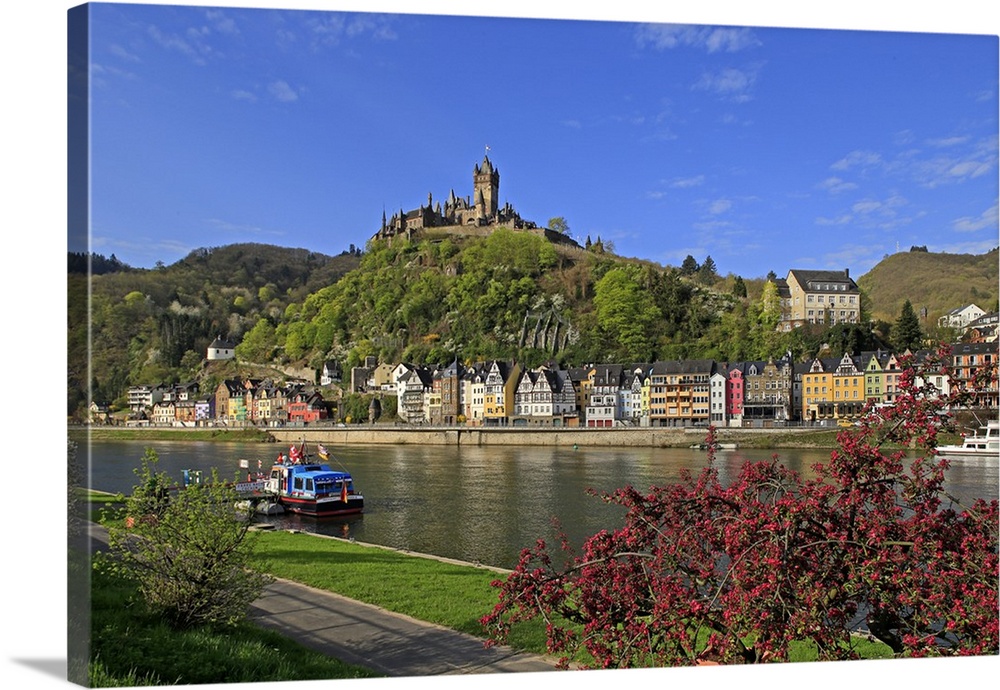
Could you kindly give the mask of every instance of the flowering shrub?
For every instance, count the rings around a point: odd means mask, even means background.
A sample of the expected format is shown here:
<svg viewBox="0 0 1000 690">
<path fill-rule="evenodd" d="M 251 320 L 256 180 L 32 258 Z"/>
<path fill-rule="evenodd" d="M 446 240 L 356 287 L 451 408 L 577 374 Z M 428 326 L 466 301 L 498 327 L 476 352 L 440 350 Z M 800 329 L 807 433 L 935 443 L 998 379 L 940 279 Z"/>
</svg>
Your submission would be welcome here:
<svg viewBox="0 0 1000 690">
<path fill-rule="evenodd" d="M 792 641 L 812 641 L 820 660 L 857 658 L 855 633 L 868 632 L 901 656 L 995 654 L 998 650 L 998 503 L 980 500 L 964 506 L 942 488 L 948 460 L 936 454 L 937 435 L 950 410 L 967 402 L 979 387 L 996 383 L 996 370 L 981 371 L 976 385 L 944 395 L 926 382 L 936 373 L 947 374 L 947 349 L 917 365 L 905 360 L 898 401 L 853 429 L 840 432 L 829 462 L 815 467 L 815 479 L 806 480 L 777 461 L 747 462 L 730 486 L 723 486 L 713 462 L 714 428 L 708 431 L 708 466 L 698 474 L 685 473 L 679 482 L 642 493 L 628 486 L 600 497 L 627 509 L 622 527 L 590 536 L 574 556 L 563 538 L 566 563 L 558 565 L 544 540 L 523 551 L 514 572 L 492 584 L 500 590 L 498 604 L 481 620 L 492 644 L 503 642 L 514 623 L 541 616 L 546 622 L 548 651 L 560 656 L 565 667 L 582 646 L 597 667 L 641 667 L 709 663 L 750 663 L 787 660 Z"/>
</svg>

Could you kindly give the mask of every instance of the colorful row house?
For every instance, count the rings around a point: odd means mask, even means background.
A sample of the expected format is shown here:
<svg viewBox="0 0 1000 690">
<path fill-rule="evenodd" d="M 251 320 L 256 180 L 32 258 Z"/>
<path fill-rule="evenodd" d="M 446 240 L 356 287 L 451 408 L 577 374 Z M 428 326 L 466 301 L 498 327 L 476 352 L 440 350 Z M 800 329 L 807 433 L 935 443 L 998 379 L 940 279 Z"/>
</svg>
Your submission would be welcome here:
<svg viewBox="0 0 1000 690">
<path fill-rule="evenodd" d="M 465 366 L 457 361 L 440 367 L 371 364 L 370 371 L 384 371 L 389 378 L 378 387 L 381 394 L 395 394 L 398 419 L 409 424 L 492 426 L 578 426 L 596 429 L 618 427 L 765 427 L 796 423 L 853 422 L 863 414 L 867 404 L 890 405 L 896 401 L 903 373 L 900 354 L 879 350 L 795 363 L 789 353 L 779 360 L 726 363 L 707 359 L 595 365 L 564 370 L 551 363 L 525 371 L 519 362 L 492 361 Z M 158 399 L 144 409 L 144 422 L 160 425 L 189 425 L 210 424 L 274 426 L 311 423 L 331 418 L 330 409 L 319 392 L 301 383 L 279 386 L 267 380 L 233 379 L 221 381 L 213 395 L 198 399 L 196 387 L 137 387 L 129 392 L 130 403 Z M 996 341 L 954 344 L 951 363 L 954 376 L 930 374 L 927 382 L 946 395 L 955 387 L 968 388 L 977 370 L 997 367 Z M 976 405 L 998 407 L 996 380 L 978 393 Z M 918 363 L 930 356 L 930 350 L 913 353 Z"/>
</svg>

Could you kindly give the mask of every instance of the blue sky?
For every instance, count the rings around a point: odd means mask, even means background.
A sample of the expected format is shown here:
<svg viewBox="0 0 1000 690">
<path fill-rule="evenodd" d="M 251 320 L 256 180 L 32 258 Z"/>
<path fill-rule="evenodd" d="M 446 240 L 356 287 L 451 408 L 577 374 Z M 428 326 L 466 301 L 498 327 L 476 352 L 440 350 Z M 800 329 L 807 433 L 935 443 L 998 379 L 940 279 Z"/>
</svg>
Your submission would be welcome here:
<svg viewBox="0 0 1000 690">
<path fill-rule="evenodd" d="M 922 244 L 932 251 L 979 254 L 997 246 L 998 44 L 994 36 L 566 19 L 511 18 L 290 10 L 277 4 L 274 9 L 95 4 L 92 16 L 92 250 L 140 267 L 177 261 L 194 248 L 252 241 L 337 253 L 364 244 L 387 214 L 472 191 L 472 170 L 487 151 L 501 173 L 500 197 L 540 226 L 561 215 L 575 237 L 610 240 L 618 253 L 678 266 L 685 256 L 712 257 L 720 272 L 754 277 L 795 268 L 849 268 L 859 276 L 888 254 Z"/>
</svg>

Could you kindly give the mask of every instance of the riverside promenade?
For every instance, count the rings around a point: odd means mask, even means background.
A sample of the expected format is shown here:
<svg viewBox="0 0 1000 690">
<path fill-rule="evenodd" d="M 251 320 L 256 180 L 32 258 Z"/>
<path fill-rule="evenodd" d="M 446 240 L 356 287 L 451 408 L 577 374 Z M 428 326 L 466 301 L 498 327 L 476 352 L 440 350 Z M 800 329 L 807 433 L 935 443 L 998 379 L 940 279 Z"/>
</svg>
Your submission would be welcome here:
<svg viewBox="0 0 1000 690">
<path fill-rule="evenodd" d="M 491 446 L 606 447 L 619 448 L 623 447 L 684 448 L 703 443 L 709 431 L 704 427 L 670 428 L 631 427 L 603 429 L 579 427 L 458 427 L 450 426 L 368 425 L 337 426 L 319 423 L 302 426 L 268 427 L 264 428 L 277 442 L 296 443 L 302 439 L 332 445 L 440 445 L 474 447 Z M 834 431 L 835 427 L 778 427 L 774 428 L 720 428 L 715 431 L 718 442 L 746 444 L 780 435 L 790 440 L 820 431 Z"/>
<path fill-rule="evenodd" d="M 305 646 L 345 662 L 362 666 L 391 677 L 395 677 L 555 671 L 555 661 L 537 655 L 521 652 L 505 646 L 485 648 L 482 639 L 291 581 L 279 579 L 272 583 L 251 607 L 250 619 L 262 626 L 276 631 Z M 90 523 L 91 549 L 104 549 L 107 544 L 107 531 L 98 524 Z"/>
</svg>

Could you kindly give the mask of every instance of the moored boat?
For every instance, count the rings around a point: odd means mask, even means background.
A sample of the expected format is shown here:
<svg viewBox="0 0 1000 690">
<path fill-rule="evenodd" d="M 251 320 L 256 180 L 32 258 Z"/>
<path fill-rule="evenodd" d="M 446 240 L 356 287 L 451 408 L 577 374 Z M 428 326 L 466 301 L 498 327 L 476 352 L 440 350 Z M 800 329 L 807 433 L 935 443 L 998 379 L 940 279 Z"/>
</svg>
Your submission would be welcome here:
<svg viewBox="0 0 1000 690">
<path fill-rule="evenodd" d="M 305 453 L 303 445 L 296 449 L 293 445 L 287 459 L 280 453 L 263 482 L 262 490 L 264 494 L 274 497 L 286 511 L 317 517 L 355 515 L 363 512 L 364 498 L 355 488 L 351 474 L 345 470 L 334 469 L 327 462 L 312 462 Z M 329 455 L 321 445 L 318 456 L 325 461 Z"/>
<path fill-rule="evenodd" d="M 978 432 L 971 435 L 965 436 L 961 445 L 944 445 L 937 448 L 938 455 L 950 458 L 989 459 L 1000 460 L 1000 420 L 990 420 L 984 425 L 979 427 Z"/>
</svg>

